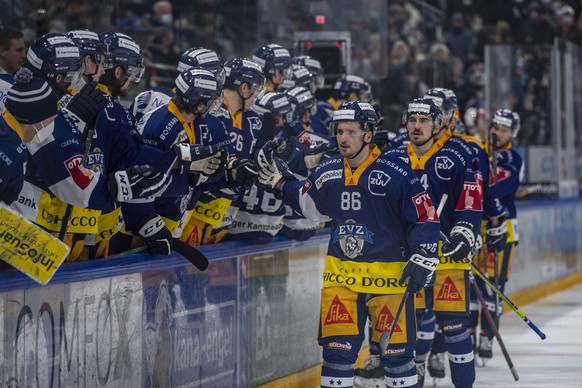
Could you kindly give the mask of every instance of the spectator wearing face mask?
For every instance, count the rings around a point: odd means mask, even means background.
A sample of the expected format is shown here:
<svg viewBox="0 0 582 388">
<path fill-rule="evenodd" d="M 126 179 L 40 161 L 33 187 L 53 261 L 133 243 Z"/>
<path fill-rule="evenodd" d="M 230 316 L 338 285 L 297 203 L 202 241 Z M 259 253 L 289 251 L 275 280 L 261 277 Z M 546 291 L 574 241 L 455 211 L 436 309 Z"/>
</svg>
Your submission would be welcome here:
<svg viewBox="0 0 582 388">
<path fill-rule="evenodd" d="M 574 8 L 569 5 L 563 5 L 555 11 L 555 15 L 557 20 L 558 28 L 558 37 L 572 42 L 579 45 L 582 44 L 582 31 L 576 26 L 575 19 L 576 21 Z"/>
</svg>

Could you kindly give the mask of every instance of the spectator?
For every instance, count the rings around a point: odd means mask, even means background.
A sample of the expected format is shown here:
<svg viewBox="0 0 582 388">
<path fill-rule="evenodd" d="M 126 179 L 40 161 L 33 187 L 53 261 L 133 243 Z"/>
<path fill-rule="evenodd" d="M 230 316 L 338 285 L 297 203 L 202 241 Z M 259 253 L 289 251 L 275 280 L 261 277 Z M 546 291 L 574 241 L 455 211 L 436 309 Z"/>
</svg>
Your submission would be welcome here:
<svg viewBox="0 0 582 388">
<path fill-rule="evenodd" d="M 176 66 L 180 59 L 180 51 L 174 42 L 174 33 L 169 27 L 163 26 L 154 27 L 152 43 L 148 48 L 148 60 L 147 67 L 149 71 L 148 85 L 151 87 L 162 86 L 173 86 L 174 81 L 178 74 Z"/>
<path fill-rule="evenodd" d="M 466 28 L 463 15 L 459 12 L 455 12 L 452 17 L 452 23 L 451 28 L 445 34 L 445 41 L 452 55 L 460 58 L 466 60 L 468 56 L 474 52 L 474 42 L 470 31 Z"/>
<path fill-rule="evenodd" d="M 13 28 L 5 27 L 0 29 L 0 114 L 4 109 L 4 107 L 8 90 L 13 85 L 14 81 L 13 76 L 16 72 L 25 62 L 26 54 L 25 49 L 25 45 L 22 32 Z"/>
<path fill-rule="evenodd" d="M 525 25 L 522 39 L 524 43 L 547 44 L 552 44 L 557 31 L 556 30 L 556 26 L 551 19 L 547 7 L 541 6 L 539 3 L 535 2 L 530 5 L 529 11 L 530 13 L 530 18 L 525 23 Z"/>
<path fill-rule="evenodd" d="M 573 8 L 569 5 L 563 5 L 556 10 L 556 14 L 558 25 L 558 37 L 565 39 L 579 45 L 582 44 L 582 32 L 577 27 L 575 21 L 575 13 Z"/>
</svg>

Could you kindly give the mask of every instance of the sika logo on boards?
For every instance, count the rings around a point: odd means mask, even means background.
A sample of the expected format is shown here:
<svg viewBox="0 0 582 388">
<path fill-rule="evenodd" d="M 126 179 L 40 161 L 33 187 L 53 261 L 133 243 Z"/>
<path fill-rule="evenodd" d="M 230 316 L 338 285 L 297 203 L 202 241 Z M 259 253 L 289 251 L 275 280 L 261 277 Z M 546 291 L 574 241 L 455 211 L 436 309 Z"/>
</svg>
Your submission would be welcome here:
<svg viewBox="0 0 582 388">
<path fill-rule="evenodd" d="M 436 300 L 447 301 L 462 301 L 461 295 L 449 275 L 445 280 L 444 283 L 439 291 L 438 295 Z"/>
<path fill-rule="evenodd" d="M 353 319 L 345 306 L 341 301 L 337 295 L 336 295 L 333 300 L 329 309 L 327 315 L 325 319 L 325 324 L 328 325 L 336 324 L 353 323 Z"/>
</svg>

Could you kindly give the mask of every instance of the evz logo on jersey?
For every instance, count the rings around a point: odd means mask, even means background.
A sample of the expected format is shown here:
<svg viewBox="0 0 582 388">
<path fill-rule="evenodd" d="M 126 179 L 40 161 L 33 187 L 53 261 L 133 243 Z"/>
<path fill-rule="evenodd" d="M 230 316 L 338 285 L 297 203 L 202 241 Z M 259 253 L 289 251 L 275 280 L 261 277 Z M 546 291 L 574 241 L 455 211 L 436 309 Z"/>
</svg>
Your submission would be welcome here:
<svg viewBox="0 0 582 388">
<path fill-rule="evenodd" d="M 262 123 L 259 117 L 248 117 L 247 120 L 248 120 L 251 131 L 260 131 L 262 127 Z"/>
<path fill-rule="evenodd" d="M 425 191 L 413 197 L 412 200 L 415 206 L 418 218 L 417 223 L 433 222 L 438 221 L 438 216 L 436 212 L 435 208 L 427 192 Z"/>
<path fill-rule="evenodd" d="M 450 172 L 454 166 L 454 164 L 448 156 L 437 156 L 435 164 L 435 170 L 436 174 L 440 179 L 445 180 L 450 180 Z"/>
<path fill-rule="evenodd" d="M 371 238 L 374 233 L 368 231 L 365 225 L 361 224 L 357 224 L 352 220 L 347 220 L 346 223 L 338 225 L 333 235 L 334 239 L 334 242 L 339 242 L 341 248 L 345 256 L 351 259 L 362 256 L 362 252 L 365 242 L 373 243 Z"/>
<path fill-rule="evenodd" d="M 368 186 L 369 190 L 372 195 L 382 196 L 386 196 L 386 187 L 391 178 L 390 176 L 383 171 L 379 170 L 374 170 L 369 174 Z"/>
<path fill-rule="evenodd" d="M 202 144 L 211 144 L 212 142 L 212 135 L 208 128 L 208 125 L 206 124 L 200 124 L 200 126 L 199 127 L 202 139 Z"/>
</svg>

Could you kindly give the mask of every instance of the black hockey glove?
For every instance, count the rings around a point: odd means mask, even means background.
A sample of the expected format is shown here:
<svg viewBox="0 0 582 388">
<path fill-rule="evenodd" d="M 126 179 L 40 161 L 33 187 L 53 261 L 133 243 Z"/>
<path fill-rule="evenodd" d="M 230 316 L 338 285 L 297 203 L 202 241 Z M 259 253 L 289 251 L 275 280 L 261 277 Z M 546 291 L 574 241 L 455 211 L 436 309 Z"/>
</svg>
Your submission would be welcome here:
<svg viewBox="0 0 582 388">
<path fill-rule="evenodd" d="M 487 246 L 488 251 L 492 252 L 495 251 L 502 251 L 505 247 L 507 240 L 507 229 L 505 221 L 503 218 L 500 218 L 500 223 L 496 226 L 492 226 L 490 221 L 487 222 L 486 229 L 486 235 L 485 242 Z"/>
<path fill-rule="evenodd" d="M 303 149 L 303 153 L 304 159 L 305 164 L 308 169 L 312 169 L 318 165 L 324 156 L 336 154 L 338 151 L 337 145 L 330 143 L 323 143 L 316 145 L 311 145 Z"/>
<path fill-rule="evenodd" d="M 462 226 L 455 226 L 452 230 L 447 241 L 443 242 L 442 247 L 442 255 L 456 261 L 462 261 L 466 259 L 472 248 L 475 244 L 475 238 L 473 232 L 469 228 Z"/>
<path fill-rule="evenodd" d="M 259 172 L 254 162 L 248 159 L 235 159 L 228 163 L 226 174 L 227 182 L 233 185 L 241 186 L 248 190 L 254 185 L 257 180 Z"/>
<path fill-rule="evenodd" d="M 97 82 L 92 82 L 87 84 L 74 96 L 63 110 L 70 119 L 72 119 L 80 132 L 84 133 L 86 125 L 102 110 L 107 106 L 107 100 L 103 92 L 96 88 Z"/>
<path fill-rule="evenodd" d="M 199 173 L 207 177 L 215 180 L 220 178 L 224 172 L 227 154 L 222 148 L 212 145 L 206 146 L 198 144 L 177 143 L 172 147 L 178 158 L 178 165 L 179 173 L 184 173 L 188 172 Z"/>
<path fill-rule="evenodd" d="M 153 255 L 169 255 L 173 248 L 172 244 L 173 240 L 170 232 L 166 227 L 163 221 L 159 215 L 155 213 L 151 213 L 151 214 L 143 218 L 136 227 L 136 233 L 143 241 L 146 247 L 147 252 Z"/>
<path fill-rule="evenodd" d="M 135 199 L 141 199 L 150 197 L 159 193 L 165 186 L 168 181 L 168 176 L 163 173 L 152 174 L 153 168 L 148 165 L 137 165 L 125 170 L 117 171 L 109 175 L 109 189 L 112 196 L 117 202 L 123 202 Z"/>
<path fill-rule="evenodd" d="M 407 279 L 409 278 L 410 291 L 416 293 L 434 284 L 435 277 L 434 276 L 434 272 L 439 262 L 438 257 L 430 257 L 424 250 L 413 254 L 407 262 L 403 270 L 399 283 L 403 287 Z"/>
</svg>

